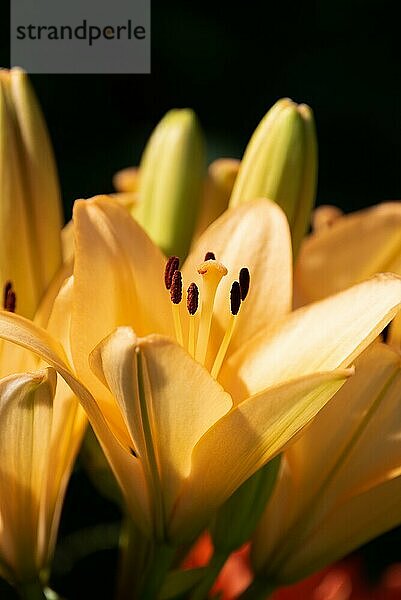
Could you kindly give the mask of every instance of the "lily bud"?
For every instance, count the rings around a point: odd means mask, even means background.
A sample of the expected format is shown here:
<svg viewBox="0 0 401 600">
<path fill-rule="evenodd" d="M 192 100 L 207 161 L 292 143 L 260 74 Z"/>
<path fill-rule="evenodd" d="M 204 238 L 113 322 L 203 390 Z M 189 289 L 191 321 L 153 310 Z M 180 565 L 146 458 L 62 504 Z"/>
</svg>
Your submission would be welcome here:
<svg viewBox="0 0 401 600">
<path fill-rule="evenodd" d="M 60 232 L 62 224 L 59 184 L 51 145 L 44 119 L 26 74 L 20 69 L 0 70 L 0 282 L 12 281 L 18 297 L 17 311 L 27 317 L 32 317 L 44 293 L 62 261 Z"/>
<path fill-rule="evenodd" d="M 156 244 L 168 255 L 174 254 L 184 258 L 188 251 L 195 226 L 199 208 L 204 170 L 204 146 L 202 134 L 195 114 L 189 109 L 169 111 L 154 130 L 146 147 L 140 165 L 140 176 L 138 190 L 139 207 L 135 210 L 135 216 Z"/>
<path fill-rule="evenodd" d="M 317 144 L 313 114 L 310 108 L 304 104 L 298 105 L 289 99 L 281 99 L 268 112 L 257 127 L 246 149 L 230 201 L 231 206 L 260 197 L 265 197 L 278 203 L 286 214 L 291 228 L 294 253 L 296 254 L 303 236 L 308 227 L 316 193 L 317 175 Z"/>
</svg>

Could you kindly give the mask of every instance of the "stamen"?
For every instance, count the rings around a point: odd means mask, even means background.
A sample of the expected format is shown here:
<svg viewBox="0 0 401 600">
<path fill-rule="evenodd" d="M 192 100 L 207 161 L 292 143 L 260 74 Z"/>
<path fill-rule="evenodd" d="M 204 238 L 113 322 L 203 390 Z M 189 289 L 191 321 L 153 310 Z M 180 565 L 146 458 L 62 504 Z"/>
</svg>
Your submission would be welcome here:
<svg viewBox="0 0 401 600">
<path fill-rule="evenodd" d="M 181 322 L 180 317 L 180 312 L 179 305 L 182 299 L 182 275 L 179 270 L 175 270 L 173 274 L 170 289 L 170 295 L 172 303 L 172 310 L 175 330 L 176 338 L 179 344 L 183 347 L 183 335 Z"/>
<path fill-rule="evenodd" d="M 215 255 L 214 253 L 209 251 L 209 252 L 206 253 L 205 256 L 204 260 L 206 261 L 211 260 L 215 260 Z"/>
<path fill-rule="evenodd" d="M 134 456 L 136 458 L 138 458 L 138 454 L 136 452 L 132 447 L 129 447 L 129 450 L 133 457 Z"/>
<path fill-rule="evenodd" d="M 199 289 L 195 283 L 191 283 L 187 291 L 187 308 L 190 316 L 189 319 L 188 346 L 188 351 L 194 358 L 196 345 L 195 340 L 195 320 L 194 316 L 198 308 L 199 298 Z"/>
<path fill-rule="evenodd" d="M 201 315 L 195 356 L 197 361 L 204 365 L 206 356 L 210 332 L 215 297 L 218 286 L 223 276 L 227 274 L 227 268 L 216 260 L 211 259 L 202 263 L 198 268 L 198 273 L 202 275 L 202 294 L 201 292 L 202 304 Z"/>
<path fill-rule="evenodd" d="M 170 290 L 174 273 L 179 269 L 179 258 L 176 256 L 171 256 L 166 263 L 164 279 L 165 279 L 165 286 L 167 290 Z"/>
<path fill-rule="evenodd" d="M 211 372 L 212 378 L 213 376 L 216 380 L 219 373 L 233 335 L 235 325 L 237 321 L 236 316 L 240 310 L 242 290 L 241 287 L 240 282 L 234 281 L 231 288 L 230 295 L 230 306 L 231 314 L 229 323 L 214 362 Z M 249 281 L 249 272 L 248 274 L 248 283 Z"/>
<path fill-rule="evenodd" d="M 239 282 L 241 293 L 241 300 L 244 301 L 247 296 L 249 291 L 250 281 L 250 274 L 248 268 L 244 267 L 240 269 L 239 278 Z"/>
<path fill-rule="evenodd" d="M 231 288 L 230 295 L 230 307 L 232 315 L 237 315 L 239 311 L 241 303 L 241 289 L 240 284 L 238 281 L 234 281 Z"/>
<path fill-rule="evenodd" d="M 14 313 L 16 308 L 16 296 L 15 292 L 13 288 L 12 282 L 8 281 L 5 285 L 4 287 L 3 306 L 5 310 Z"/>
</svg>

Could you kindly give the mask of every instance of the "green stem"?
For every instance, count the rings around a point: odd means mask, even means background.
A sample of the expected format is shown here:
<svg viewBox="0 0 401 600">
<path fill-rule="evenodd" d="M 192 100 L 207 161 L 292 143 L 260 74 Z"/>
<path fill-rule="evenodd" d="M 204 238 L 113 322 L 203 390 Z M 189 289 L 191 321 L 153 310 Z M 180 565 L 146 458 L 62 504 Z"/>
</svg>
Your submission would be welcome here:
<svg viewBox="0 0 401 600">
<path fill-rule="evenodd" d="M 228 557 L 228 553 L 214 553 L 210 561 L 205 570 L 205 576 L 201 580 L 199 584 L 195 588 L 190 596 L 190 600 L 202 600 L 207 598 L 209 592 L 216 580 L 221 570 L 226 562 Z"/>
<path fill-rule="evenodd" d="M 276 586 L 272 584 L 266 580 L 259 578 L 255 578 L 248 588 L 239 596 L 238 600 L 265 600 L 270 597 L 275 590 L 276 590 Z"/>
<path fill-rule="evenodd" d="M 126 600 L 140 597 L 140 591 L 143 584 L 143 580 L 151 560 L 152 550 L 152 544 L 150 540 L 144 537 L 130 517 L 126 516 L 122 525 L 120 540 L 120 556 L 119 560 L 117 584 L 115 600 Z"/>
<path fill-rule="evenodd" d="M 140 598 L 142 600 L 156 600 L 163 583 L 175 556 L 175 548 L 166 544 L 163 544 L 155 546 L 150 568 L 146 574 L 144 584 L 141 591 Z"/>
<path fill-rule="evenodd" d="M 47 600 L 43 588 L 39 582 L 33 582 L 19 586 L 19 591 L 20 595 L 23 600 Z"/>
</svg>

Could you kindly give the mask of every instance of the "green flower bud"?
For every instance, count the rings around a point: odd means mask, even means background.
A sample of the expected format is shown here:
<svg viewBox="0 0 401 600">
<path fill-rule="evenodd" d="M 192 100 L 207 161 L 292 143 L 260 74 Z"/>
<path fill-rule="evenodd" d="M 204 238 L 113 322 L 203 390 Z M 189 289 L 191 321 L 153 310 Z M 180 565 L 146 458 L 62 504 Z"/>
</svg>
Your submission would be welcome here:
<svg viewBox="0 0 401 600">
<path fill-rule="evenodd" d="M 298 105 L 287 98 L 277 102 L 268 112 L 257 127 L 246 149 L 230 201 L 231 206 L 260 197 L 265 197 L 278 203 L 286 214 L 291 228 L 294 254 L 298 251 L 301 241 L 309 225 L 311 212 L 314 204 L 317 181 L 317 144 L 313 114 L 310 108 L 304 104 Z"/>
<path fill-rule="evenodd" d="M 138 190 L 139 205 L 134 215 L 153 240 L 168 255 L 177 255 L 181 258 L 185 257 L 189 248 L 196 222 L 201 198 L 204 169 L 204 147 L 203 138 L 196 115 L 189 109 L 169 111 L 157 126 L 152 134 L 146 147 L 140 164 Z"/>
</svg>

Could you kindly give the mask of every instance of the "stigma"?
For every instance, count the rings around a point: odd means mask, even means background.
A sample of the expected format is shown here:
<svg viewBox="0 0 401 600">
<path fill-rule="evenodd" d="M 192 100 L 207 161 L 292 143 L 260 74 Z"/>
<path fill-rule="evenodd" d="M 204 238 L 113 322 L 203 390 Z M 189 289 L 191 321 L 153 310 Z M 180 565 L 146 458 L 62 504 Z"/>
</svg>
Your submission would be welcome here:
<svg viewBox="0 0 401 600">
<path fill-rule="evenodd" d="M 242 304 L 248 296 L 250 284 L 250 274 L 247 268 L 243 267 L 238 274 L 238 279 L 232 282 L 230 293 L 227 299 L 228 325 L 214 359 L 210 355 L 211 329 L 216 295 L 220 282 L 228 273 L 228 269 L 218 260 L 213 252 L 207 252 L 197 268 L 197 272 L 201 277 L 201 286 L 192 281 L 187 289 L 185 312 L 179 308 L 183 298 L 183 281 L 182 274 L 179 268 L 179 259 L 173 255 L 167 262 L 165 272 L 165 287 L 169 291 L 171 300 L 175 334 L 178 343 L 188 350 L 192 357 L 205 366 L 213 359 L 210 371 L 213 377 L 217 378 L 230 344 Z M 186 339 L 184 341 L 183 326 L 186 313 L 188 322 Z"/>
</svg>

